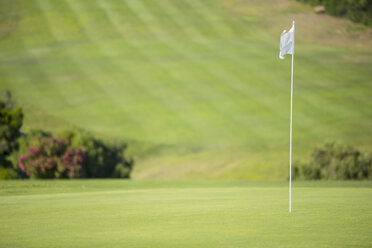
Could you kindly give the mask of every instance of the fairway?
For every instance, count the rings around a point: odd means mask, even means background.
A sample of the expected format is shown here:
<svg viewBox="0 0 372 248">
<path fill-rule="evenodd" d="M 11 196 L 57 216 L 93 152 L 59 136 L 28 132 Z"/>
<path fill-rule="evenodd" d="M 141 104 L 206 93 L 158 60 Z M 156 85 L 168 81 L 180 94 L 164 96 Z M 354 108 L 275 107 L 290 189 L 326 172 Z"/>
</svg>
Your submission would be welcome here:
<svg viewBox="0 0 372 248">
<path fill-rule="evenodd" d="M 296 41 L 294 101 L 294 160 L 302 160 L 318 145 L 326 140 L 345 142 L 367 150 L 371 149 L 370 137 L 372 122 L 372 34 L 366 27 L 342 19 L 313 14 L 312 7 L 288 0 L 245 1 L 231 0 L 116 0 L 105 1 L 49 0 L 22 0 L 12 1 L 0 0 L 0 90 L 8 88 L 25 111 L 24 131 L 34 128 L 58 131 L 74 126 L 87 130 L 107 140 L 123 139 L 129 142 L 129 151 L 137 163 L 131 177 L 135 179 L 226 179 L 283 180 L 287 178 L 288 164 L 290 92 L 290 59 L 279 61 L 279 36 L 283 30 L 291 27 L 292 19 L 296 20 Z"/>
<path fill-rule="evenodd" d="M 0 182 L 0 247 L 157 247 L 161 248 L 188 247 L 311 247 L 372 247 L 371 231 L 372 213 L 372 184 L 367 182 L 294 182 L 292 215 L 288 213 L 288 183 L 218 182 L 209 181 L 197 182 L 150 182 L 111 180 L 76 180 L 74 181 L 24 181 Z"/>
</svg>

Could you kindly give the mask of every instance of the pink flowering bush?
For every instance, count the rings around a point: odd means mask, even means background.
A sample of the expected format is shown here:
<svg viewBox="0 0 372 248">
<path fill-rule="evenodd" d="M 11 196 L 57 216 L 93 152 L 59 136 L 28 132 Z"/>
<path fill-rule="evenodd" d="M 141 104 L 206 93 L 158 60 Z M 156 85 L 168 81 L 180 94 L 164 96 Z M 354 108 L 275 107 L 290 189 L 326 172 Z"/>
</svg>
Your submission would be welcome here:
<svg viewBox="0 0 372 248">
<path fill-rule="evenodd" d="M 19 156 L 18 159 L 18 168 L 32 178 L 78 178 L 83 177 L 83 168 L 86 157 L 86 153 L 84 148 L 74 147 L 70 146 L 70 142 L 68 139 L 64 139 L 48 137 L 34 139 L 29 145 L 26 153 Z"/>
</svg>

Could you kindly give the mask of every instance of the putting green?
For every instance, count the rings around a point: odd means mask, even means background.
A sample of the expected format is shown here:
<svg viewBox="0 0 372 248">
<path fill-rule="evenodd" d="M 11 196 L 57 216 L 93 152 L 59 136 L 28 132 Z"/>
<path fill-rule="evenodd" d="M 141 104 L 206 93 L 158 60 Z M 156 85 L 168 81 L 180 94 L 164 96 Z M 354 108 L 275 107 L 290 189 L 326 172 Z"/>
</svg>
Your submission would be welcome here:
<svg viewBox="0 0 372 248">
<path fill-rule="evenodd" d="M 371 231 L 372 215 L 372 184 L 368 182 L 295 182 L 293 190 L 293 214 L 288 214 L 288 184 L 284 183 L 216 182 L 211 181 L 197 182 L 149 182 L 114 180 L 76 180 L 74 181 L 24 181 L 0 182 L 0 247 L 9 247 L 163 247 L 295 247 L 372 247 Z"/>
</svg>

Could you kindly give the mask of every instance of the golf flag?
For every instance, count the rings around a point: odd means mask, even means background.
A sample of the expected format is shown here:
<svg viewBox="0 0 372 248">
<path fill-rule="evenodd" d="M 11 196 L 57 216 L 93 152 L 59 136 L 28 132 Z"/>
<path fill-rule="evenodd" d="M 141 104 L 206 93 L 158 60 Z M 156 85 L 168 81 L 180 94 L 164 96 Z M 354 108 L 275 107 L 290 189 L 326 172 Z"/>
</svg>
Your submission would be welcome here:
<svg viewBox="0 0 372 248">
<path fill-rule="evenodd" d="M 284 55 L 289 54 L 293 55 L 294 53 L 294 40 L 295 26 L 293 21 L 293 24 L 290 30 L 288 31 L 284 30 L 281 35 L 280 40 L 280 50 L 279 57 L 280 59 L 284 59 Z"/>
<path fill-rule="evenodd" d="M 292 178 L 291 180 L 292 162 L 292 132 L 293 100 L 293 73 L 294 57 L 294 53 L 295 31 L 295 24 L 294 20 L 291 29 L 287 32 L 285 29 L 282 33 L 280 39 L 280 50 L 279 57 L 280 59 L 284 59 L 284 55 L 289 54 L 293 55 L 292 56 L 292 60 L 291 81 L 291 95 L 290 116 L 290 136 L 289 167 L 289 210 L 290 214 L 292 209 L 291 204 L 292 195 L 291 194 L 291 184 Z"/>
</svg>

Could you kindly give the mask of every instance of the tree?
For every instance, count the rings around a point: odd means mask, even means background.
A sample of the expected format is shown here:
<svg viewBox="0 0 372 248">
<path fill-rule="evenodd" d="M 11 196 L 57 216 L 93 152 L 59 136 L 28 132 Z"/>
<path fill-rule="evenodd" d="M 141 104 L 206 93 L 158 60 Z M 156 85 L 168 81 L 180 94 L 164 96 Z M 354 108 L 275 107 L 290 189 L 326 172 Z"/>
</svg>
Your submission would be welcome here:
<svg viewBox="0 0 372 248">
<path fill-rule="evenodd" d="M 7 160 L 7 156 L 11 154 L 13 150 L 17 149 L 18 144 L 17 141 L 21 134 L 20 129 L 22 127 L 23 119 L 23 113 L 21 107 L 16 107 L 15 103 L 12 99 L 11 93 L 8 91 L 4 91 L 0 99 L 0 166 L 8 167 L 12 164 Z"/>
</svg>

